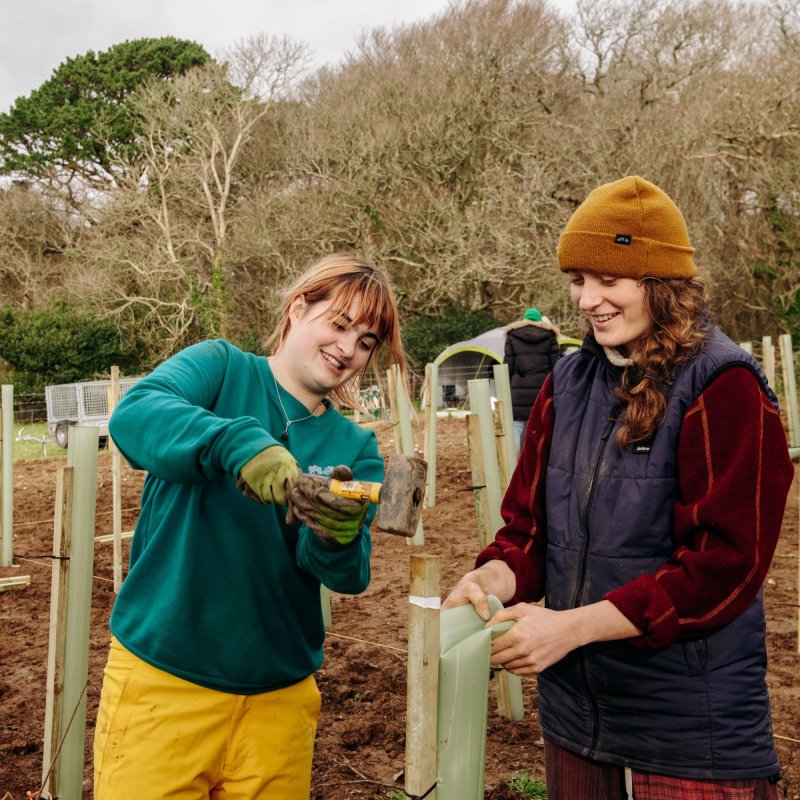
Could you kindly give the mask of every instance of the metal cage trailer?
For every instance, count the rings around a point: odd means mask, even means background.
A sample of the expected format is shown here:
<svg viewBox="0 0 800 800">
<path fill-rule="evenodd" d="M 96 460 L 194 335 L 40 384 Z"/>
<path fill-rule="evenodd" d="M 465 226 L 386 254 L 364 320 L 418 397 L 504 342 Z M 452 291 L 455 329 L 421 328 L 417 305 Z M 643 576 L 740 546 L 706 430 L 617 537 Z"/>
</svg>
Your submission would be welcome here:
<svg viewBox="0 0 800 800">
<path fill-rule="evenodd" d="M 66 448 L 68 441 L 68 430 L 70 425 L 96 425 L 99 429 L 99 436 L 103 442 L 108 435 L 108 398 L 111 385 L 111 380 L 96 381 L 46 386 L 45 394 L 48 428 L 49 433 L 55 440 L 59 447 Z M 122 378 L 120 382 L 120 397 L 124 395 L 140 378 Z"/>
</svg>

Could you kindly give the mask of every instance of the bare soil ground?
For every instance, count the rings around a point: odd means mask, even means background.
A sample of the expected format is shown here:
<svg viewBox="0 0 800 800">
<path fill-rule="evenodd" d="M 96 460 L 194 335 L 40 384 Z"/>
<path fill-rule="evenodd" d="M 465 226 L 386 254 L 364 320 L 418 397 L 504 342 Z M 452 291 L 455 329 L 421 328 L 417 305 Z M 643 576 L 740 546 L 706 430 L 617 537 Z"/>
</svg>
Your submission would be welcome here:
<svg viewBox="0 0 800 800">
<path fill-rule="evenodd" d="M 325 663 L 317 676 L 323 698 L 313 772 L 313 800 L 383 800 L 402 788 L 405 745 L 407 619 L 410 554 L 417 552 L 439 556 L 443 595 L 470 566 L 478 547 L 464 419 L 439 420 L 436 505 L 423 513 L 425 545 L 413 549 L 402 538 L 376 533 L 371 587 L 359 597 L 333 596 L 333 624 L 326 643 Z M 41 780 L 50 589 L 51 554 L 56 469 L 64 460 L 55 458 L 15 464 L 14 539 L 15 567 L 0 569 L 0 577 L 27 574 L 32 578 L 29 588 L 0 593 L 0 800 L 22 800 L 27 790 L 37 790 Z M 786 513 L 783 534 L 765 588 L 768 619 L 769 679 L 779 754 L 790 785 L 789 797 L 800 798 L 800 689 L 796 677 L 800 664 L 798 652 L 798 488 L 796 479 Z M 519 797 L 506 784 L 518 772 L 543 777 L 541 738 L 536 715 L 536 684 L 532 679 L 523 681 L 526 718 L 516 723 L 497 716 L 494 698 L 490 696 L 485 797 L 491 800 L 512 800 Z M 95 545 L 84 798 L 91 798 L 91 743 L 109 637 L 107 622 L 114 601 L 111 544 Z M 109 454 L 100 453 L 98 470 L 97 535 L 111 532 L 111 472 Z M 123 466 L 123 530 L 131 530 L 135 522 L 142 476 Z M 390 429 L 378 430 L 382 450 L 386 456 L 394 449 Z"/>
</svg>

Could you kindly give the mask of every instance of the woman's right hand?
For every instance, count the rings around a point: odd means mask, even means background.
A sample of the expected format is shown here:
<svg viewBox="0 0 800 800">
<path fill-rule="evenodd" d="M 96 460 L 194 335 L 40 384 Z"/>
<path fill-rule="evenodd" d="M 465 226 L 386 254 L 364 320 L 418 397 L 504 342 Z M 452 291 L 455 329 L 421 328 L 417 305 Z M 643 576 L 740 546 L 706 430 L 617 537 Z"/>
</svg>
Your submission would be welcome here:
<svg viewBox="0 0 800 800">
<path fill-rule="evenodd" d="M 237 487 L 247 497 L 261 503 L 276 503 L 282 505 L 288 505 L 287 495 L 297 482 L 300 476 L 300 469 L 294 458 L 288 450 L 280 445 L 274 445 L 266 448 L 258 453 L 241 467 Z"/>
<path fill-rule="evenodd" d="M 488 601 L 488 596 L 477 581 L 471 578 L 474 573 L 469 573 L 460 580 L 443 602 L 442 611 L 471 603 L 480 617 L 488 621 L 491 616 Z"/>
<path fill-rule="evenodd" d="M 516 578 L 510 567 L 505 562 L 496 560 L 487 562 L 477 569 L 468 573 L 461 578 L 442 604 L 442 611 L 466 604 L 472 604 L 479 616 L 487 622 L 491 616 L 488 600 L 488 595 L 492 594 L 504 603 L 512 599 L 516 590 Z"/>
</svg>

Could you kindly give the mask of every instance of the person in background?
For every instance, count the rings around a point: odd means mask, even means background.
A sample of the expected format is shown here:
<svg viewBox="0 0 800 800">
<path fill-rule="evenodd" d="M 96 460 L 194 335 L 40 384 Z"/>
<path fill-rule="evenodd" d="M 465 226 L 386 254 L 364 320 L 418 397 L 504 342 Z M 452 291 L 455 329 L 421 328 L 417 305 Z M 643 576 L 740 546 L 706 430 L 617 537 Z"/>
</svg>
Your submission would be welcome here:
<svg viewBox="0 0 800 800">
<path fill-rule="evenodd" d="M 548 800 L 716 800 L 724 798 L 774 799 L 779 776 L 766 681 L 765 620 L 762 587 L 773 556 L 794 471 L 775 397 L 758 363 L 710 321 L 704 285 L 698 278 L 685 220 L 676 205 L 658 186 L 632 175 L 594 189 L 572 215 L 558 243 L 558 266 L 568 276 L 571 296 L 591 328 L 579 352 L 559 361 L 539 394 L 528 425 L 523 450 L 502 504 L 503 527 L 446 599 L 443 608 L 469 603 L 488 621 L 487 594 L 507 604 L 488 623 L 516 622 L 492 642 L 492 664 L 520 675 L 538 675 Z"/>
<path fill-rule="evenodd" d="M 513 413 L 515 440 L 518 453 L 521 448 L 526 425 L 536 398 L 547 376 L 561 355 L 558 339 L 560 335 L 558 329 L 535 308 L 529 308 L 524 312 L 523 319 L 510 324 L 506 328 L 504 362 L 508 365 Z"/>
<path fill-rule="evenodd" d="M 330 255 L 315 263 L 284 291 L 279 324 L 265 345 L 269 357 L 244 352 L 222 339 L 194 344 L 164 362 L 127 392 L 110 420 L 110 434 L 133 468 L 147 470 L 138 522 L 131 546 L 130 567 L 111 615 L 112 644 L 104 678 L 94 744 L 95 800 L 178 798 L 307 798 L 320 697 L 313 674 L 322 664 L 324 632 L 319 585 L 354 595 L 369 585 L 373 505 L 334 496 L 326 487 L 327 476 L 381 482 L 384 470 L 375 435 L 339 414 L 333 402 L 353 405 L 366 367 L 378 359 L 405 367 L 394 294 L 383 271 L 348 255 Z"/>
</svg>

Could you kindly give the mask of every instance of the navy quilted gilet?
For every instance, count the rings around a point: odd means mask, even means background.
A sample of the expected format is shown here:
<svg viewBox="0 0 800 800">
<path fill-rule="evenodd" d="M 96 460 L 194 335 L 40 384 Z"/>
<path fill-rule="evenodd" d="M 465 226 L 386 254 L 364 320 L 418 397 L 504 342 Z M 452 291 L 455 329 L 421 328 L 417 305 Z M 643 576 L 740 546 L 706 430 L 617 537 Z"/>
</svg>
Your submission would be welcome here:
<svg viewBox="0 0 800 800">
<path fill-rule="evenodd" d="M 545 737 L 581 755 L 654 773 L 706 780 L 737 779 L 768 776 L 778 772 L 766 684 L 765 620 L 761 593 L 746 611 L 733 622 L 703 639 L 677 642 L 658 650 L 639 650 L 623 642 L 595 643 L 574 651 L 539 676 L 540 716 Z M 679 369 L 670 391 L 666 417 L 648 447 L 621 451 L 615 440 L 619 423 L 611 421 L 620 372 L 599 353 L 585 349 L 557 363 L 553 375 L 555 425 L 547 475 L 547 533 L 546 606 L 561 610 L 597 602 L 608 592 L 643 574 L 654 574 L 673 552 L 672 510 L 677 497 L 676 451 L 683 418 L 690 405 L 719 372 L 736 365 L 751 368 L 774 404 L 778 405 L 757 363 L 715 327 L 702 351 Z"/>
</svg>

